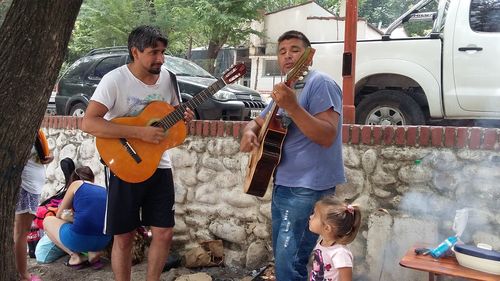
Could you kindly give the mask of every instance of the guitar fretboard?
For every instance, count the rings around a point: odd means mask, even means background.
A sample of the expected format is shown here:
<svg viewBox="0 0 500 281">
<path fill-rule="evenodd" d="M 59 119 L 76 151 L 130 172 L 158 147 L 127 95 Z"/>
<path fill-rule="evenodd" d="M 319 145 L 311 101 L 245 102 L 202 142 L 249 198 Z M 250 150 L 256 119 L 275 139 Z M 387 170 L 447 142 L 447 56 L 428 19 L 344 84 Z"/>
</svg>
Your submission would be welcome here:
<svg viewBox="0 0 500 281">
<path fill-rule="evenodd" d="M 184 118 L 184 113 L 186 110 L 186 108 L 194 109 L 203 103 L 207 99 L 211 96 L 215 94 L 218 90 L 222 89 L 226 84 L 220 77 L 218 80 L 200 93 L 196 95 L 190 100 L 184 103 L 182 103 L 172 112 L 153 124 L 153 126 L 158 127 L 163 127 L 166 131 L 173 126 L 178 122 Z"/>
</svg>

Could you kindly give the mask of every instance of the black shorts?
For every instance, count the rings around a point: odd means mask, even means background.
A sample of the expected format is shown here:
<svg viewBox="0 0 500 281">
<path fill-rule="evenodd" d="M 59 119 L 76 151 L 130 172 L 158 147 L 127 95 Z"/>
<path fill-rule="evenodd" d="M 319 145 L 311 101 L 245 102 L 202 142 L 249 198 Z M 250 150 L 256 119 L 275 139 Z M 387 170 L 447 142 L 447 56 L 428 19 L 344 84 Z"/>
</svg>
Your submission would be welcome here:
<svg viewBox="0 0 500 281">
<path fill-rule="evenodd" d="M 130 232 L 142 225 L 169 228 L 175 226 L 174 213 L 174 189 L 172 173 L 172 169 L 157 169 L 153 175 L 145 181 L 140 183 L 129 183 L 120 179 L 112 173 L 110 173 L 106 210 L 106 219 L 104 233 L 111 235 L 121 234 Z"/>
</svg>

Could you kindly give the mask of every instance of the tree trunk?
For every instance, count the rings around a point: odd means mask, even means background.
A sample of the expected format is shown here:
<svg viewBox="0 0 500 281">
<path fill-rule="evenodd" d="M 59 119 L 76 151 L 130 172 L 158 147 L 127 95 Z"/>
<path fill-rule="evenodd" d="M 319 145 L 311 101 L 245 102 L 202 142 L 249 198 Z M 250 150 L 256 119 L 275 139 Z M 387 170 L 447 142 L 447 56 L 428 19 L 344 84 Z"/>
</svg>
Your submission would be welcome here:
<svg viewBox="0 0 500 281">
<path fill-rule="evenodd" d="M 209 44 L 207 51 L 207 71 L 213 75 L 215 74 L 215 65 L 218 54 L 222 46 L 223 45 L 218 42 L 210 41 Z"/>
<path fill-rule="evenodd" d="M 13 226 L 16 200 L 18 189 L 20 185 L 20 176 L 32 146 L 36 132 L 42 121 L 49 97 L 65 55 L 70 36 L 81 5 L 83 0 L 47 0 L 43 1 L 13 0 L 0 28 L 0 100 L 0 243 L 0 280 L 18 280 L 14 264 L 13 249 Z"/>
</svg>

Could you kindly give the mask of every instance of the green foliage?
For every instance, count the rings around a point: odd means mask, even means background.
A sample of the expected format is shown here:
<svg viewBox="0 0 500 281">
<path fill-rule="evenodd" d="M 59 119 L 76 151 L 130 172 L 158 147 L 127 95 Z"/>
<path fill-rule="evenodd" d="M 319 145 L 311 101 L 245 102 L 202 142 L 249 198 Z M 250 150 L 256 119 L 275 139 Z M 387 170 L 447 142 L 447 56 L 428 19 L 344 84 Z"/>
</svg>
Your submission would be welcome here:
<svg viewBox="0 0 500 281">
<path fill-rule="evenodd" d="M 376 26 L 386 27 L 419 1 L 413 0 L 361 0 L 359 3 L 358 12 L 359 16 L 365 18 L 370 23 Z M 404 28 L 408 36 L 422 36 L 428 33 L 432 28 L 432 23 L 428 22 L 412 22 L 404 24 Z M 437 1 L 433 1 L 419 12 L 433 11 L 437 11 Z"/>
<path fill-rule="evenodd" d="M 249 26 L 252 20 L 261 19 L 262 15 L 258 12 L 264 10 L 266 3 L 262 0 L 255 0 L 251 1 L 243 0 L 192 0 L 192 4 L 194 9 L 195 15 L 201 25 L 202 32 L 207 36 L 208 44 L 212 43 L 222 47 L 223 44 L 238 45 L 248 39 L 248 35 L 257 33 Z"/>
<path fill-rule="evenodd" d="M 1 23 L 2 24 L 6 14 L 12 2 L 12 0 L 0 0 L 0 25 L 1 27 Z"/>
<path fill-rule="evenodd" d="M 274 12 L 278 10 L 297 5 L 302 4 L 306 2 L 306 0 L 268 0 L 266 4 L 265 12 Z M 324 8 L 334 13 L 334 14 L 338 14 L 340 2 L 340 0 L 316 0 L 316 2 Z"/>
<path fill-rule="evenodd" d="M 200 46 L 206 46 L 211 43 L 220 46 L 225 44 L 238 45 L 245 41 L 250 33 L 256 33 L 250 27 L 250 22 L 261 17 L 259 11 L 265 8 L 265 0 L 225 0 L 221 1 L 215 0 L 90 0 L 86 0 L 83 5 L 75 27 L 70 45 L 68 61 L 72 61 L 94 48 L 122 45 L 126 45 L 128 33 L 135 27 L 142 24 L 156 25 L 169 36 L 169 52 L 175 55 L 187 55 L 192 48 Z"/>
<path fill-rule="evenodd" d="M 263 35 L 251 29 L 251 22 L 262 18 L 264 13 L 275 11 L 291 6 L 305 3 L 305 0 L 85 0 L 83 4 L 76 22 L 69 48 L 67 63 L 72 62 L 94 48 L 126 45 L 129 32 L 135 27 L 142 24 L 156 25 L 169 36 L 169 44 L 168 53 L 179 56 L 188 56 L 192 48 L 209 46 L 213 51 L 210 56 L 215 57 L 219 48 L 224 45 L 239 46 L 246 43 L 250 34 Z M 371 24 L 386 26 L 410 7 L 417 0 L 359 0 L 358 8 L 360 17 L 365 17 Z M 335 13 L 339 10 L 339 0 L 315 0 L 321 6 Z M 408 32 L 412 34 L 421 34 L 429 28 L 418 23 L 413 26 L 408 25 Z M 0 1 L 0 20 L 2 15 L 9 0 Z"/>
<path fill-rule="evenodd" d="M 377 26 L 380 24 L 385 27 L 387 26 L 412 6 L 415 0 L 361 0 L 358 7 L 359 11 L 359 15 L 364 18 L 369 22 Z"/>
</svg>

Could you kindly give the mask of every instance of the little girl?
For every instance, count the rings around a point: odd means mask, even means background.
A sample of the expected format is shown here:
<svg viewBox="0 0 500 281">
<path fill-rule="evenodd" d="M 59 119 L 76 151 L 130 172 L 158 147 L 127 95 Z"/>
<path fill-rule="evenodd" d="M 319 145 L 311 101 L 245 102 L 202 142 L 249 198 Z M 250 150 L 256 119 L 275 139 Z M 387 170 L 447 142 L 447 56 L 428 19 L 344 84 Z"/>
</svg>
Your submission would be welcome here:
<svg viewBox="0 0 500 281">
<path fill-rule="evenodd" d="M 343 203 L 331 195 L 322 198 L 315 204 L 314 213 L 310 216 L 309 227 L 310 231 L 321 236 L 313 252 L 313 260 L 310 281 L 321 281 L 325 280 L 332 281 L 352 281 L 353 256 L 349 249 L 345 246 L 354 240 L 358 232 L 361 221 L 361 216 L 360 209 L 356 206 Z"/>
</svg>

